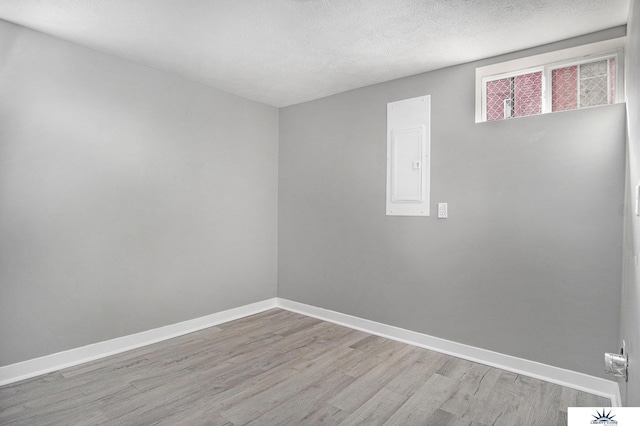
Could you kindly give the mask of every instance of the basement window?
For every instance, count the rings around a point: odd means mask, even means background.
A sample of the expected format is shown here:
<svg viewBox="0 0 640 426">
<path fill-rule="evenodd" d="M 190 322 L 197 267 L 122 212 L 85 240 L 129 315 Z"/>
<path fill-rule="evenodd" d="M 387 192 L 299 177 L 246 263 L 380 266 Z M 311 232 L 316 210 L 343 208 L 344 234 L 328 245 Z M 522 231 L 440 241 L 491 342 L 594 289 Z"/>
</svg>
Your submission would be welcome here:
<svg viewBox="0 0 640 426">
<path fill-rule="evenodd" d="M 483 111 L 484 121 L 491 121 L 509 118 L 540 114 L 542 113 L 543 93 L 543 69 L 525 71 L 514 75 L 504 76 L 492 76 L 486 79 L 483 83 L 484 94 Z"/>
<path fill-rule="evenodd" d="M 616 54 L 611 56 L 592 59 L 583 62 L 559 66 L 549 69 L 551 92 L 549 109 L 553 112 L 615 103 L 616 61 Z"/>
<path fill-rule="evenodd" d="M 560 111 L 571 110 L 622 102 L 622 55 L 621 44 L 616 39 L 585 46 L 564 50 L 476 69 L 476 122 L 493 121 Z M 600 53 L 577 56 L 582 53 L 589 53 L 595 49 L 612 46 L 617 48 Z"/>
</svg>

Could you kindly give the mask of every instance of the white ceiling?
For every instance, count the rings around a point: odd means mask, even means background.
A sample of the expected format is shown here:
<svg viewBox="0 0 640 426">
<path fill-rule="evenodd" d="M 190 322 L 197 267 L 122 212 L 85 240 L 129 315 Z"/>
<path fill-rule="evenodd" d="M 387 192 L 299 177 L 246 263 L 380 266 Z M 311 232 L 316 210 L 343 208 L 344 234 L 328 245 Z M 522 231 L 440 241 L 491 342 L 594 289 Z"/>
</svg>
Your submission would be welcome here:
<svg viewBox="0 0 640 426">
<path fill-rule="evenodd" d="M 376 83 L 535 46 L 625 24 L 630 0 L 0 0 L 0 18 L 85 46 L 178 74 L 195 81 L 275 106 L 285 106 Z"/>
</svg>

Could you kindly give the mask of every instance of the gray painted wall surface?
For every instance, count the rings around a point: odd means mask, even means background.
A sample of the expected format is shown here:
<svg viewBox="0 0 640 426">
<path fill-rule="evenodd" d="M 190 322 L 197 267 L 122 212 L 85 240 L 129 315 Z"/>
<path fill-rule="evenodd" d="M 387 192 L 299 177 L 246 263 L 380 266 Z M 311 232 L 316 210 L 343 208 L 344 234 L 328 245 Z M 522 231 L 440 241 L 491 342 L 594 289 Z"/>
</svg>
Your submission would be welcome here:
<svg viewBox="0 0 640 426">
<path fill-rule="evenodd" d="M 627 178 L 625 214 L 624 274 L 622 288 L 622 297 L 620 331 L 620 338 L 626 341 L 630 367 L 629 376 L 629 382 L 620 381 L 622 399 L 627 406 L 640 406 L 640 268 L 638 258 L 640 254 L 640 220 L 635 214 L 632 204 L 635 198 L 633 191 L 640 182 L 640 3 L 632 1 L 630 8 L 625 64 L 626 68 L 626 80 L 628 128 L 627 133 Z"/>
<path fill-rule="evenodd" d="M 625 127 L 624 104 L 481 124 L 474 124 L 475 67 L 624 34 L 623 28 L 532 50 L 371 86 L 280 110 L 278 296 L 288 299 L 563 368 L 603 377 L 603 353 L 617 348 L 621 273 Z M 385 216 L 386 134 L 386 103 L 427 94 L 432 95 L 431 208 L 434 213 L 438 202 L 449 202 L 449 219 Z"/>
<path fill-rule="evenodd" d="M 278 109 L 250 101 L 167 74 L 0 22 L 0 343 L 0 366 L 193 318 L 276 296 Z"/>
</svg>

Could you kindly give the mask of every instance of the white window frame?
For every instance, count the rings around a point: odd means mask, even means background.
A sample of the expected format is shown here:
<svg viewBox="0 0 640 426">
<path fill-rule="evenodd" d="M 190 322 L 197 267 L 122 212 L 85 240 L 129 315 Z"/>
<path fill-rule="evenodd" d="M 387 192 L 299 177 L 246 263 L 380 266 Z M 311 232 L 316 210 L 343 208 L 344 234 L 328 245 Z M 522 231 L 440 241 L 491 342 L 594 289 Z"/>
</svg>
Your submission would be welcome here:
<svg viewBox="0 0 640 426">
<path fill-rule="evenodd" d="M 551 87 L 547 85 L 550 80 L 551 70 L 611 57 L 615 57 L 616 65 L 615 103 L 624 102 L 624 82 L 623 78 L 624 62 L 623 49 L 626 37 L 622 37 L 604 41 L 536 55 L 476 68 L 476 98 L 475 123 L 486 122 L 486 82 L 498 79 L 506 78 L 537 71 L 543 69 L 543 91 L 542 114 L 551 112 Z"/>
</svg>

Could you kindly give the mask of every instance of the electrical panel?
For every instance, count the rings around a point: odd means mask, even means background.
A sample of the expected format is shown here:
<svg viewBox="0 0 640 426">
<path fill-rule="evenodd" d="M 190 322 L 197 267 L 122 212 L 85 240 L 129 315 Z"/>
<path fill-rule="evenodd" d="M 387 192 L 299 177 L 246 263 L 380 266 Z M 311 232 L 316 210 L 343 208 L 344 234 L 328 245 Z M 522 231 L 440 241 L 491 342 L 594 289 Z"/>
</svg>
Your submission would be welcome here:
<svg viewBox="0 0 640 426">
<path fill-rule="evenodd" d="M 393 102 L 387 104 L 387 179 L 386 214 L 394 216 L 429 216 L 430 180 L 430 95 Z"/>
</svg>

